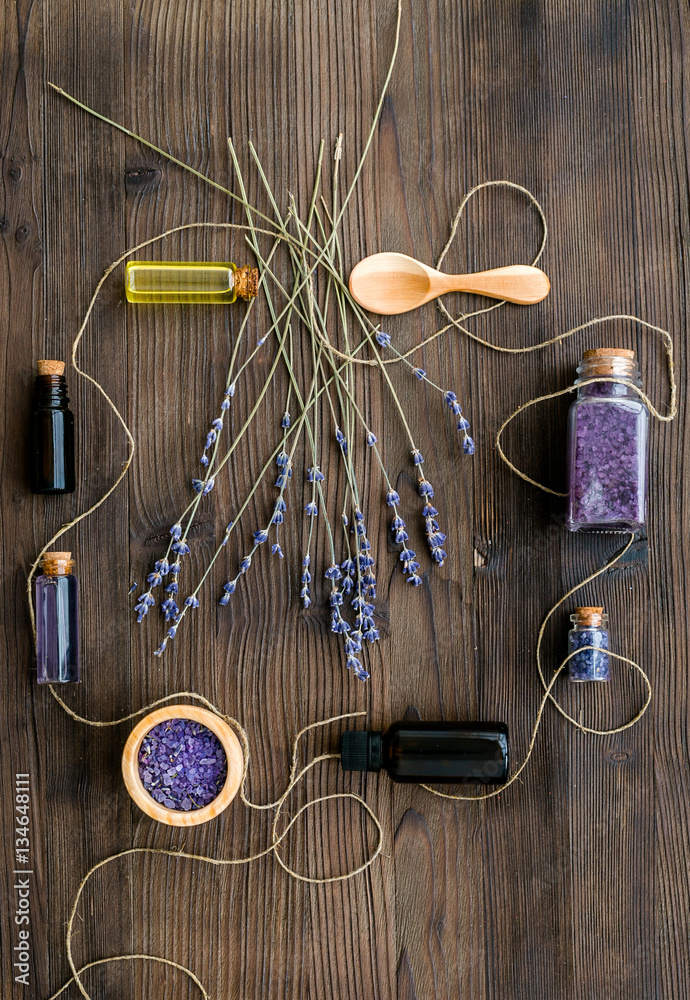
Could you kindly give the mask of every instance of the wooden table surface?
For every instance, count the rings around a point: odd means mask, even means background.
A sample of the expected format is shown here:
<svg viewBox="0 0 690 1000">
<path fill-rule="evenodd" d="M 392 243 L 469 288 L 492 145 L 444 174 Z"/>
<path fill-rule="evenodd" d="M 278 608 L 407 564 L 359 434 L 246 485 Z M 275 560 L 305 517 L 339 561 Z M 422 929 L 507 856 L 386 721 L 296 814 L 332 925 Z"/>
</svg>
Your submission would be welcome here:
<svg viewBox="0 0 690 1000">
<path fill-rule="evenodd" d="M 496 345 L 534 344 L 598 315 L 630 312 L 673 332 L 681 408 L 675 423 L 651 426 L 649 535 L 579 600 L 608 607 L 613 649 L 644 664 L 653 685 L 653 705 L 638 726 L 612 737 L 588 737 L 547 708 L 531 762 L 517 784 L 485 804 L 443 802 L 417 786 L 394 786 L 385 775 L 345 778 L 334 763 L 320 764 L 287 805 L 291 816 L 306 799 L 348 789 L 362 794 L 384 824 L 383 854 L 364 875 L 323 887 L 292 881 L 271 856 L 235 869 L 143 855 L 114 863 L 90 880 L 76 920 L 73 952 L 78 965 L 124 952 L 162 955 L 192 969 L 213 998 L 616 1000 L 689 997 L 688 596 L 690 438 L 684 404 L 687 374 L 689 13 L 686 4 L 403 1 L 399 56 L 368 159 L 343 224 L 345 270 L 365 254 L 392 248 L 435 263 L 463 194 L 480 181 L 505 178 L 527 186 L 546 208 L 550 234 L 542 264 L 553 282 L 550 298 L 533 308 L 507 307 L 469 322 Z M 26 432 L 36 358 L 67 358 L 98 277 L 125 248 L 179 223 L 243 219 L 225 196 L 67 102 L 44 85 L 48 79 L 224 184 L 233 184 L 226 139 L 233 136 L 254 203 L 267 208 L 246 144 L 252 139 L 284 209 L 289 190 L 307 210 L 319 141 L 344 136 L 343 179 L 352 179 L 392 54 L 396 3 L 316 3 L 6 0 L 2 13 L 0 356 L 4 402 L 2 442 L 2 807 L 5 861 L 0 883 L 3 998 L 47 998 L 69 978 L 64 929 L 78 885 L 89 866 L 131 845 L 176 848 L 228 858 L 259 851 L 269 843 L 271 814 L 248 813 L 238 802 L 208 826 L 179 833 L 145 818 L 125 793 L 118 762 L 131 723 L 99 730 L 75 723 L 36 682 L 24 582 L 34 557 L 58 526 L 93 503 L 113 481 L 128 453 L 122 429 L 92 385 L 67 373 L 78 430 L 78 487 L 73 497 L 32 497 L 27 483 Z M 163 633 L 157 616 L 137 627 L 127 591 L 149 571 L 196 474 L 200 443 L 222 395 L 228 356 L 245 308 L 141 308 L 125 304 L 121 268 L 105 286 L 83 343 L 80 362 L 121 407 L 137 441 L 133 466 L 114 496 L 59 544 L 74 551 L 81 588 L 82 685 L 63 694 L 72 708 L 93 719 L 110 720 L 175 691 L 196 690 L 245 724 L 251 745 L 250 795 L 264 802 L 285 788 L 292 736 L 303 724 L 363 708 L 373 729 L 404 717 L 505 720 L 515 764 L 526 750 L 541 692 L 534 659 L 538 627 L 555 600 L 617 552 L 619 537 L 573 537 L 562 528 L 562 501 L 519 481 L 499 459 L 493 442 L 498 425 L 520 402 L 570 385 L 583 348 L 612 345 L 636 349 L 649 395 L 664 409 L 669 389 L 660 339 L 623 321 L 528 355 L 498 354 L 452 330 L 413 356 L 439 384 L 458 392 L 478 446 L 473 458 L 463 456 L 448 413 L 432 393 L 398 368 L 392 374 L 436 490 L 450 558 L 438 570 L 422 555 L 423 587 L 404 585 L 377 469 L 362 457 L 359 469 L 379 580 L 376 620 L 382 636 L 368 657 L 372 680 L 363 685 L 348 674 L 329 622 L 326 588 L 305 613 L 298 600 L 306 491 L 300 452 L 290 495 L 282 564 L 263 551 L 227 609 L 216 607 L 218 592 L 241 551 L 233 540 L 201 595 L 203 604 L 163 660 L 151 656 Z M 539 219 L 520 194 L 489 191 L 473 200 L 445 266 L 457 271 L 530 261 L 540 241 Z M 287 376 L 280 367 L 261 413 L 197 520 L 190 564 L 198 573 L 274 445 Z M 308 813 L 283 849 L 283 857 L 305 874 L 334 874 L 363 861 L 376 833 L 350 800 Z M 359 369 L 356 390 L 402 500 L 415 549 L 424 551 L 407 440 L 378 372 Z M 537 478 L 563 488 L 566 397 L 531 410 L 505 439 L 512 458 Z M 14 773 L 31 774 L 30 987 L 13 983 L 16 905 L 13 808 Z M 94 999 L 200 997 L 192 981 L 170 967 L 140 961 L 96 967 L 83 980 Z M 640 708 L 644 687 L 623 665 L 605 692 L 558 690 L 565 706 L 602 726 L 618 726 Z M 168 239 L 163 258 L 250 260 L 240 235 L 197 231 Z M 399 346 L 410 348 L 439 328 L 441 316 L 431 305 L 385 325 Z M 275 355 L 267 344 L 233 402 L 232 429 L 240 428 Z M 548 673 L 564 655 L 570 605 L 553 616 L 543 649 Z M 334 518 L 343 484 L 334 444 L 322 458 Z M 259 490 L 240 528 L 244 540 L 266 515 L 274 490 Z M 340 723 L 306 739 L 301 760 L 337 747 Z M 315 565 L 329 558 L 320 518 Z M 266 308 L 258 306 L 252 330 L 266 328 Z M 447 303 L 457 312 L 473 302 L 455 295 Z M 297 348 L 297 369 L 310 352 L 305 339 Z"/>
</svg>

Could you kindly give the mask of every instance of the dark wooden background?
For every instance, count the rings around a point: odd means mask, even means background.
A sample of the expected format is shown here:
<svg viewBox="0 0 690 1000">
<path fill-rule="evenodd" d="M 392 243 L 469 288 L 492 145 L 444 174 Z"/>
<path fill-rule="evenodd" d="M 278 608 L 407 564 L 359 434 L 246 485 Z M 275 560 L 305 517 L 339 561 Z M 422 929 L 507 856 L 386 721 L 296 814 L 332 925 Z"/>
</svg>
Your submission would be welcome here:
<svg viewBox="0 0 690 1000">
<path fill-rule="evenodd" d="M 610 612 L 613 648 L 644 663 L 655 689 L 652 707 L 638 727 L 611 738 L 584 737 L 549 710 L 524 780 L 486 805 L 452 804 L 378 777 L 344 779 L 332 765 L 319 769 L 289 806 L 335 789 L 362 791 L 385 825 L 384 856 L 363 876 L 324 888 L 295 883 L 270 858 L 230 871 L 168 860 L 124 860 L 92 879 L 76 923 L 75 956 L 79 964 L 121 952 L 154 952 L 192 967 L 214 998 L 610 1000 L 688 997 L 688 675 L 689 439 L 684 403 L 687 372 L 689 14 L 686 3 L 404 2 L 398 62 L 368 162 L 344 224 L 347 267 L 366 253 L 395 248 L 435 262 L 464 191 L 484 179 L 507 178 L 528 186 L 545 206 L 551 231 L 544 260 L 553 294 L 537 308 L 507 307 L 476 323 L 476 330 L 499 344 L 533 343 L 600 314 L 630 311 L 673 331 L 682 410 L 674 425 L 652 426 L 649 538 L 581 597 Z M 123 433 L 95 391 L 72 372 L 69 381 L 78 428 L 79 486 L 72 498 L 31 497 L 24 446 L 36 358 L 65 357 L 102 269 L 126 247 L 179 222 L 242 219 L 222 195 L 75 108 L 44 86 L 47 78 L 224 183 L 231 182 L 226 137 L 234 137 L 254 201 L 264 204 L 245 144 L 251 137 L 284 204 L 288 189 L 306 207 L 319 143 L 345 133 L 344 179 L 353 175 L 392 51 L 395 3 L 316 3 L 6 0 L 2 14 L 0 365 L 2 391 L 2 702 L 0 787 L 5 861 L 0 889 L 3 997 L 47 997 L 66 980 L 65 923 L 80 879 L 90 864 L 131 845 L 177 847 L 231 858 L 266 845 L 271 819 L 234 806 L 208 826 L 184 834 L 154 825 L 131 804 L 120 777 L 119 759 L 130 725 L 98 730 L 75 724 L 35 682 L 25 590 L 27 568 L 51 532 L 102 494 L 127 457 Z M 241 309 L 136 308 L 124 305 L 121 270 L 105 288 L 84 342 L 81 361 L 123 409 L 138 441 L 133 469 L 116 494 L 63 544 L 74 551 L 82 589 L 83 684 L 65 694 L 72 706 L 94 718 L 112 718 L 169 692 L 192 687 L 244 722 L 252 743 L 251 795 L 264 801 L 284 788 L 293 731 L 325 716 L 365 707 L 374 728 L 405 716 L 502 719 L 511 727 L 514 761 L 523 756 L 541 691 L 533 662 L 538 623 L 560 595 L 616 552 L 616 537 L 574 538 L 561 529 L 561 504 L 511 476 L 492 446 L 497 426 L 519 402 L 570 384 L 582 348 L 614 344 L 637 349 L 647 390 L 661 403 L 669 393 L 660 342 L 629 324 L 617 324 L 531 356 L 499 356 L 452 332 L 415 356 L 442 385 L 456 389 L 472 422 L 478 453 L 465 459 L 443 406 L 400 370 L 395 372 L 448 532 L 449 560 L 413 592 L 400 576 L 376 469 L 361 469 L 369 531 L 378 555 L 380 631 L 366 687 L 347 674 L 329 626 L 324 590 L 307 614 L 299 610 L 297 577 L 304 530 L 301 461 L 288 497 L 286 560 L 277 567 L 265 551 L 225 612 L 215 606 L 218 589 L 239 551 L 233 542 L 190 625 L 162 661 L 150 655 L 162 634 L 157 618 L 134 626 L 128 587 L 143 578 L 188 490 L 208 421 L 217 408 Z M 446 266 L 456 271 L 530 260 L 541 234 L 535 216 L 519 196 L 491 191 L 473 201 Z M 202 508 L 192 559 L 198 571 L 275 441 L 285 384 L 283 373 L 231 470 Z M 311 813 L 283 851 L 302 872 L 329 873 L 360 862 L 374 833 L 351 805 Z M 12 788 L 15 771 L 32 773 L 32 987 L 13 986 Z M 424 552 L 405 438 L 377 374 L 358 372 L 358 392 L 400 491 L 416 550 Z M 518 463 L 558 487 L 563 483 L 566 399 L 533 411 L 506 440 Z M 140 963 L 90 971 L 84 977 L 93 998 L 198 996 L 182 974 Z M 561 690 L 564 703 L 607 726 L 633 715 L 643 695 L 640 683 L 619 667 L 606 693 Z M 193 234 L 167 240 L 162 257 L 246 260 L 240 236 Z M 430 306 L 387 325 L 397 342 L 410 347 L 437 328 L 438 312 Z M 273 356 L 266 351 L 235 398 L 233 426 L 238 428 Z M 568 607 L 549 628 L 545 649 L 548 670 L 564 655 Z M 264 519 L 273 490 L 260 491 L 242 526 L 244 538 Z M 305 757 L 337 745 L 337 726 L 306 741 Z M 324 462 L 334 510 L 337 461 Z M 321 522 L 315 564 L 327 559 Z"/>
</svg>

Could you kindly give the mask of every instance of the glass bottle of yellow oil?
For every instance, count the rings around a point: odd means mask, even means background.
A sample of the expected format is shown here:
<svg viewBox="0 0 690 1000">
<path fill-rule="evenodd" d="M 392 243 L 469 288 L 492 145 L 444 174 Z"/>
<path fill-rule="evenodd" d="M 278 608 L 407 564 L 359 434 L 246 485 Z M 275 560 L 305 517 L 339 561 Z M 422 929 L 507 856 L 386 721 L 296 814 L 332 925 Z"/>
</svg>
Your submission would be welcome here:
<svg viewBox="0 0 690 1000">
<path fill-rule="evenodd" d="M 247 301 L 258 294 L 258 270 L 247 265 L 239 268 L 233 263 L 189 262 L 147 262 L 131 261 L 126 264 L 125 279 L 125 292 L 128 301 L 138 303 L 215 303 L 230 304 L 239 297 Z"/>
</svg>

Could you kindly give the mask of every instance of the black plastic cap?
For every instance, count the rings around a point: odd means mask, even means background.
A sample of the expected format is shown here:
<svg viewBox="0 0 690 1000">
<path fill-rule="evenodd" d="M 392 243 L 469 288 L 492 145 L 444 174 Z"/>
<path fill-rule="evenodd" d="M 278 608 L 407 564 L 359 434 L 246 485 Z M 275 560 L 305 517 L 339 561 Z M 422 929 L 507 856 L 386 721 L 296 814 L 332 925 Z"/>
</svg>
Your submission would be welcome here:
<svg viewBox="0 0 690 1000">
<path fill-rule="evenodd" d="M 381 732 L 345 731 L 342 736 L 341 749 L 341 763 L 344 771 L 381 771 Z"/>
</svg>

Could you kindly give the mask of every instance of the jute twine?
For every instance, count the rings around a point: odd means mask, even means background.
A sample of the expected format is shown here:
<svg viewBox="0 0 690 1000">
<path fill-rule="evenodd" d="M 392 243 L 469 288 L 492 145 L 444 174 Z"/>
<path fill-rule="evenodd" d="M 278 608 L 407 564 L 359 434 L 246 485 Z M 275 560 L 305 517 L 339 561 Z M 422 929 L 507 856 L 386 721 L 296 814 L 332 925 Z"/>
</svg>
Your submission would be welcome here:
<svg viewBox="0 0 690 1000">
<path fill-rule="evenodd" d="M 299 881 L 319 886 L 348 879 L 365 872 L 382 852 L 383 828 L 372 808 L 356 793 L 334 793 L 314 799 L 302 806 L 280 832 L 278 828 L 283 807 L 292 790 L 317 763 L 340 758 L 338 753 L 320 754 L 298 771 L 298 744 L 307 731 L 345 719 L 367 714 L 363 712 L 348 713 L 305 726 L 294 738 L 289 784 L 277 801 L 260 805 L 249 800 L 246 793 L 249 753 L 248 737 L 242 725 L 196 692 L 176 692 L 116 720 L 99 721 L 79 716 L 50 685 L 52 696 L 70 717 L 83 724 L 98 727 L 119 725 L 174 699 L 194 699 L 226 721 L 236 731 L 244 749 L 244 769 L 239 798 L 251 810 L 275 810 L 269 847 L 247 857 L 226 859 L 156 848 L 131 848 L 112 855 L 92 866 L 80 882 L 67 925 L 66 950 L 72 976 L 49 1000 L 55 1000 L 74 982 L 85 999 L 92 1000 L 81 978 L 85 971 L 107 963 L 142 961 L 158 963 L 181 971 L 195 984 L 204 1000 L 211 1000 L 207 991 L 191 969 L 164 957 L 147 954 L 116 955 L 88 963 L 77 969 L 72 952 L 73 927 L 82 894 L 93 873 L 118 859 L 132 855 L 152 854 L 200 862 L 219 867 L 243 865 L 272 854 L 287 874 Z M 283 859 L 277 850 L 300 816 L 315 805 L 339 799 L 350 799 L 358 803 L 373 822 L 377 832 L 377 844 L 364 864 L 341 874 L 318 879 L 293 870 Z M 631 659 L 609 651 L 608 656 L 629 665 L 641 675 L 647 692 L 643 706 L 630 721 L 608 731 L 585 726 L 569 715 L 552 695 L 553 687 L 574 654 L 596 648 L 588 645 L 566 656 L 547 683 L 541 663 L 541 646 L 547 624 L 556 610 L 576 592 L 601 575 L 623 557 L 636 537 L 632 534 L 623 548 L 608 563 L 571 589 L 548 611 L 539 631 L 536 650 L 537 671 L 544 689 L 525 758 L 506 784 L 480 795 L 453 795 L 425 785 L 421 786 L 438 797 L 466 801 L 482 801 L 501 794 L 520 776 L 530 760 L 547 701 L 551 701 L 565 719 L 583 732 L 599 735 L 609 735 L 626 730 L 638 722 L 650 704 L 652 694 L 650 680 L 641 666 Z M 121 483 L 132 463 L 135 451 L 135 440 L 120 410 L 100 383 L 78 366 L 77 354 L 96 301 L 106 280 L 121 263 L 138 251 L 173 234 L 190 229 L 205 228 L 250 229 L 242 224 L 201 222 L 176 226 L 128 249 L 107 268 L 96 287 L 71 349 L 72 366 L 80 377 L 90 382 L 102 396 L 123 428 L 128 444 L 128 455 L 119 474 L 104 494 L 91 506 L 59 529 L 40 551 L 29 572 L 27 586 L 32 629 L 35 640 L 35 618 L 32 601 L 32 582 L 42 557 L 63 534 L 88 517 L 104 503 Z M 671 391 L 668 415 L 661 415 L 641 389 L 634 389 L 659 421 L 672 421 L 677 411 L 672 339 L 668 332 L 629 314 L 598 317 L 539 344 L 513 348 L 501 347 L 481 338 L 462 325 L 467 319 L 503 307 L 503 302 L 453 318 L 440 299 L 437 306 L 450 322 L 397 358 L 366 360 L 340 351 L 324 341 L 324 348 L 348 363 L 375 365 L 398 363 L 454 327 L 487 348 L 509 354 L 527 353 L 545 348 L 589 328 L 611 321 L 628 320 L 661 334 L 666 352 Z M 436 266 L 440 267 L 456 234 L 463 211 L 471 197 L 486 187 L 510 187 L 524 194 L 536 210 L 543 224 L 543 238 L 533 264 L 541 258 L 547 239 L 547 224 L 542 208 L 529 190 L 517 184 L 500 180 L 477 185 L 464 198 L 455 217 L 448 241 Z M 525 408 L 576 390 L 575 385 L 525 402 L 505 420 L 497 432 L 495 444 L 502 459 L 515 474 L 546 492 L 560 496 L 565 495 L 530 478 L 509 460 L 500 446 L 501 435 L 509 423 Z M 279 239 L 273 231 L 253 229 Z M 580 384 L 603 380 L 590 379 Z M 623 381 L 606 377 L 605 381 Z"/>
</svg>

